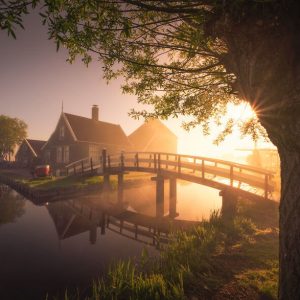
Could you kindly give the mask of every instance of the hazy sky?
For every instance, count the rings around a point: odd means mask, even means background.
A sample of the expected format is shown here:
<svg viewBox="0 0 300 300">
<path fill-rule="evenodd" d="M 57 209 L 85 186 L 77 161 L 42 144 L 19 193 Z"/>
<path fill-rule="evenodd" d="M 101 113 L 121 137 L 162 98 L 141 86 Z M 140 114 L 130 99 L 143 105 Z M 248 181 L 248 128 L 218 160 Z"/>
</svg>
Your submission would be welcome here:
<svg viewBox="0 0 300 300">
<path fill-rule="evenodd" d="M 17 40 L 7 36 L 6 32 L 0 32 L 0 114 L 21 118 L 28 124 L 28 137 L 35 139 L 47 139 L 54 129 L 60 114 L 62 101 L 64 105 L 64 111 L 73 114 L 90 117 L 92 104 L 98 104 L 100 109 L 100 120 L 120 124 L 128 135 L 143 122 L 131 119 L 127 114 L 131 107 L 137 106 L 135 96 L 122 94 L 120 87 L 121 80 L 113 81 L 108 85 L 102 78 L 101 62 L 92 62 L 88 68 L 79 60 L 71 65 L 66 62 L 67 52 L 63 50 L 56 52 L 54 42 L 47 39 L 47 29 L 42 26 L 37 15 L 30 15 L 25 18 L 25 31 L 17 30 Z M 218 154 L 220 149 L 212 145 L 212 138 L 203 137 L 199 128 L 187 134 L 180 126 L 181 121 L 171 120 L 164 123 L 179 136 L 179 152 L 191 153 L 214 156 Z M 221 147 L 224 151 L 229 152 L 236 147 L 247 147 L 253 143 L 246 141 L 239 142 L 236 136 L 227 140 Z"/>
</svg>

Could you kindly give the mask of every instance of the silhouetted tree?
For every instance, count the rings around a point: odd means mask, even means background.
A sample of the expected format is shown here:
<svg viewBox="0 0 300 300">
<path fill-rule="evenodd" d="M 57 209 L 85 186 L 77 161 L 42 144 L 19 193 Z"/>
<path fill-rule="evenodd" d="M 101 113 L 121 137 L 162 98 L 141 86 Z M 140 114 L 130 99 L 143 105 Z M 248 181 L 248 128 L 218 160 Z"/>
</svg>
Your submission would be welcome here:
<svg viewBox="0 0 300 300">
<path fill-rule="evenodd" d="M 27 126 L 24 121 L 21 120 L 16 118 L 11 118 L 7 116 L 3 115 L 0 115 L 0 161 L 3 160 L 7 160 L 10 158 L 10 154 L 12 154 L 14 150 L 15 146 L 21 144 L 21 143 L 25 137 L 26 139 L 27 131 Z"/>
<path fill-rule="evenodd" d="M 187 125 L 203 124 L 205 130 L 212 115 L 218 121 L 224 112 L 228 102 L 238 103 L 242 101 L 248 102 L 259 117 L 244 124 L 242 131 L 251 133 L 256 137 L 258 121 L 266 131 L 271 141 L 277 146 L 281 160 L 280 249 L 280 299 L 300 299 L 300 255 L 299 251 L 300 233 L 300 117 L 300 40 L 299 36 L 300 20 L 300 6 L 297 0 L 189 0 L 181 1 L 167 0 L 163 1 L 147 0 L 63 1 L 45 1 L 46 5 L 42 17 L 49 27 L 49 34 L 56 42 L 58 48 L 61 43 L 68 48 L 71 62 L 78 55 L 82 56 L 84 62 L 88 64 L 94 56 L 102 60 L 105 77 L 111 79 L 119 75 L 125 76 L 124 91 L 136 94 L 139 102 L 153 105 L 153 112 L 131 112 L 135 116 L 153 116 L 166 118 L 180 114 L 193 116 L 193 120 Z M 233 122 L 228 122 L 223 133 L 229 132 Z M 2 7 L 0 10 L 3 16 L 6 12 Z"/>
</svg>

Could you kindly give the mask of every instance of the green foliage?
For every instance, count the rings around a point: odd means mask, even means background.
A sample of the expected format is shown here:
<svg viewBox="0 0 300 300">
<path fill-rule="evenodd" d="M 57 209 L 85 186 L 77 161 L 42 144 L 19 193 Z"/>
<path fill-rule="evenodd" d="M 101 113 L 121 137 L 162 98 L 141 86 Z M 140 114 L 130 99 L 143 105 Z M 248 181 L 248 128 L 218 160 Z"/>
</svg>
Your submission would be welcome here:
<svg viewBox="0 0 300 300">
<path fill-rule="evenodd" d="M 125 262 L 120 262 L 113 266 L 108 273 L 108 274 L 104 281 L 103 279 L 93 285 L 93 300 L 96 295 L 101 295 L 101 299 L 107 300 L 114 299 L 129 299 L 134 300 L 143 299 L 147 300 L 158 299 L 185 299 L 181 280 L 175 284 L 166 280 L 162 274 L 157 274 L 153 273 L 147 274 L 137 271 L 136 267 L 132 261 Z"/>
<path fill-rule="evenodd" d="M 236 276 L 240 283 L 249 286 L 254 286 L 261 294 L 263 299 L 277 299 L 278 287 L 279 268 L 278 257 L 278 239 L 273 239 L 275 238 L 266 234 L 260 237 L 260 242 L 256 244 L 251 245 L 248 249 L 243 249 L 248 257 L 255 261 L 257 266 L 256 268 L 250 268 L 245 270 Z"/>
<path fill-rule="evenodd" d="M 237 28 L 251 16 L 253 25 L 272 16 L 279 22 L 278 14 L 286 10 L 293 10 L 293 4 L 283 1 L 221 1 L 192 1 L 116 1 L 112 0 L 102 1 L 91 0 L 87 1 L 46 0 L 40 14 L 43 24 L 48 26 L 50 38 L 54 40 L 58 50 L 62 44 L 69 52 L 68 62 L 73 62 L 78 55 L 87 66 L 93 58 L 100 59 L 103 63 L 104 77 L 109 80 L 121 75 L 126 79 L 122 91 L 136 94 L 139 102 L 150 106 L 149 110 L 131 111 L 132 117 L 159 117 L 164 119 L 169 117 L 188 116 L 185 127 L 189 128 L 201 124 L 205 133 L 208 133 L 211 122 L 221 124 L 228 102 L 240 103 L 241 99 L 248 101 L 255 106 L 252 102 L 243 95 L 239 95 L 235 85 L 239 74 L 233 72 L 236 61 L 232 64 L 228 58 L 229 48 L 227 34 L 231 33 L 232 27 Z M 14 36 L 14 25 L 22 26 L 22 16 L 38 5 L 42 1 L 2 1 L 0 5 L 0 27 Z M 257 119 L 243 127 L 243 133 L 249 133 L 255 138 L 260 129 Z M 223 140 L 225 136 L 231 132 L 231 127 L 236 124 L 227 123 L 217 141 Z"/>
<path fill-rule="evenodd" d="M 266 140 L 268 140 L 268 138 L 266 130 L 262 127 L 257 119 L 258 118 L 251 118 L 245 122 L 241 123 L 239 127 L 242 136 L 250 135 L 254 141 L 256 141 L 261 137 L 262 137 Z"/>
<path fill-rule="evenodd" d="M 23 0 L 0 0 L 0 29 L 7 31 L 8 36 L 12 36 L 15 40 L 16 38 L 15 30 L 17 26 L 24 29 L 23 22 L 23 16 L 29 13 L 29 9 L 34 9 L 40 1 L 38 0 L 33 0 L 29 1 Z"/>
<path fill-rule="evenodd" d="M 77 188 L 81 188 L 92 185 L 99 185 L 103 183 L 103 177 L 101 176 L 87 176 L 77 177 L 73 176 L 75 177 L 53 177 L 39 178 L 27 179 L 23 179 L 22 182 L 29 185 L 31 187 L 39 189 L 43 189 L 47 190 L 61 188 L 71 188 L 69 187 Z"/>
<path fill-rule="evenodd" d="M 7 116 L 3 115 L 0 115 L 0 161 L 2 160 L 6 160 L 8 159 L 10 154 L 13 153 L 15 146 L 21 144 L 21 143 L 25 137 L 26 139 L 27 131 L 27 126 L 24 121 L 21 120 L 16 118 L 11 118 Z"/>
</svg>

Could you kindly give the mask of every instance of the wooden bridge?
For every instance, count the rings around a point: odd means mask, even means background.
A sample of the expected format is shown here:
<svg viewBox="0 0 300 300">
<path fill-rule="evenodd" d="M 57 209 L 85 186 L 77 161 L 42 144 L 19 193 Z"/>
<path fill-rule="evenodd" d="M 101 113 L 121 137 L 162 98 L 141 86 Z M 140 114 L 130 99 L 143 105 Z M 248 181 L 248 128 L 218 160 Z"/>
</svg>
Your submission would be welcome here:
<svg viewBox="0 0 300 300">
<path fill-rule="evenodd" d="M 274 183 L 272 182 L 273 172 L 263 169 L 227 161 L 212 158 L 168 153 L 144 152 L 123 152 L 118 155 L 108 155 L 104 149 L 102 155 L 98 161 L 93 161 L 92 158 L 86 158 L 70 164 L 66 166 L 66 171 L 68 175 L 91 173 L 107 176 L 111 174 L 119 174 L 132 171 L 145 172 L 157 174 L 158 177 L 163 179 L 176 178 L 211 187 L 221 191 L 225 190 L 229 190 L 239 196 L 243 196 L 249 198 L 274 200 Z"/>
</svg>

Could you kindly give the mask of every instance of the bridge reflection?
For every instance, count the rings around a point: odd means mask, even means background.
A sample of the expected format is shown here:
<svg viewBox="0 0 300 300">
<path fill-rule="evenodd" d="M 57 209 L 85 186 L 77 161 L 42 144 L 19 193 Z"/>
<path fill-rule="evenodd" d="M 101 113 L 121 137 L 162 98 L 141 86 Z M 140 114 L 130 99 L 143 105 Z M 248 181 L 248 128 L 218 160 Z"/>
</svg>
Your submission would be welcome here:
<svg viewBox="0 0 300 300">
<path fill-rule="evenodd" d="M 75 199 L 50 203 L 46 206 L 55 226 L 58 238 L 62 240 L 78 235 L 85 232 L 89 232 L 89 240 L 91 244 L 95 244 L 99 236 L 98 233 L 104 235 L 109 231 L 148 245 L 158 247 L 163 243 L 167 243 L 171 232 L 177 230 L 187 230 L 200 222 L 193 221 L 175 220 L 174 218 L 179 215 L 176 212 L 176 197 L 170 197 L 169 213 L 165 215 L 163 203 L 157 207 L 155 216 L 151 216 L 140 213 L 133 210 L 129 203 L 123 200 L 123 189 L 119 188 L 116 194 L 109 191 L 97 195 L 79 199 Z M 174 190 L 170 189 L 170 194 L 174 195 Z"/>
</svg>

